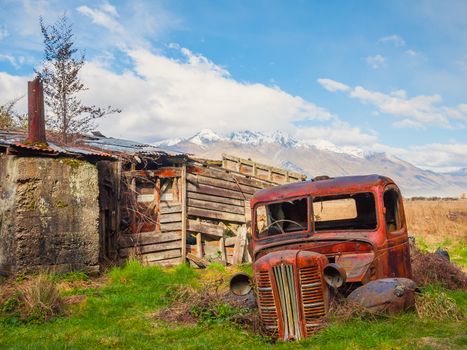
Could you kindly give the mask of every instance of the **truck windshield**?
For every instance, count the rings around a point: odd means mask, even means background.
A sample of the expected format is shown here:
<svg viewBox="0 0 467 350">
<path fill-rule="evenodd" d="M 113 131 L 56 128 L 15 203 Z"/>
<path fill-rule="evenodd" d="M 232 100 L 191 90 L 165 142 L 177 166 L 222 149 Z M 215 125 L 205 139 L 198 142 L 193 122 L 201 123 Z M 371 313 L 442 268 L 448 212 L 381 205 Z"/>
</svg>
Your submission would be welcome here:
<svg viewBox="0 0 467 350">
<path fill-rule="evenodd" d="M 361 229 L 371 230 L 376 229 L 377 224 L 375 200 L 373 194 L 368 191 L 363 193 L 317 197 L 313 198 L 313 214 L 315 226 L 315 231 L 332 230 L 363 230 Z"/>
<path fill-rule="evenodd" d="M 256 206 L 256 235 L 259 239 L 266 237 L 285 233 L 309 231 L 311 212 L 313 212 L 314 232 L 334 230 L 374 230 L 377 226 L 377 220 L 375 198 L 371 192 L 365 192 L 361 193 L 334 195 L 330 196 L 314 197 L 312 201 L 312 211 L 309 206 L 307 198 L 302 198 L 263 205 Z"/>
<path fill-rule="evenodd" d="M 256 208 L 256 233 L 258 238 L 291 232 L 307 231 L 309 226 L 309 215 L 308 202 L 307 198 L 302 198 L 266 205 L 261 205 Z"/>
</svg>

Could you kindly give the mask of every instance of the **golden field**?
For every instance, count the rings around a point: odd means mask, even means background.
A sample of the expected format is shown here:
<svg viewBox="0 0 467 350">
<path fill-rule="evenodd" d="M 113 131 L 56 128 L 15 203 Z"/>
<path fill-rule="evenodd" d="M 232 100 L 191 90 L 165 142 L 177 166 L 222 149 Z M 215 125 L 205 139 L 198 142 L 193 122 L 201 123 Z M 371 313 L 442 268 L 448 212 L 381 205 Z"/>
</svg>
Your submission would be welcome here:
<svg viewBox="0 0 467 350">
<path fill-rule="evenodd" d="M 423 250 L 433 251 L 440 247 L 447 249 L 450 255 L 452 261 L 460 265 L 464 270 L 467 269 L 467 199 L 461 199 L 457 200 L 404 200 L 404 206 L 409 233 L 415 237 L 417 246 Z"/>
</svg>

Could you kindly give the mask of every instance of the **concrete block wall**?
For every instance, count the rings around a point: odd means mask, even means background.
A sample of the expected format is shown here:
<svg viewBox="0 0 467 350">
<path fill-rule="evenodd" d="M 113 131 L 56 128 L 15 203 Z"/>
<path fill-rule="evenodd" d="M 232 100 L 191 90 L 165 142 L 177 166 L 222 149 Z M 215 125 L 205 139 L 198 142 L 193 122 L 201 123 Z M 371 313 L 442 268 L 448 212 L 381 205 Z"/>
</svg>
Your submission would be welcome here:
<svg viewBox="0 0 467 350">
<path fill-rule="evenodd" d="M 0 155 L 0 272 L 13 273 L 44 271 L 64 272 L 72 270 L 80 270 L 90 273 L 99 271 L 99 201 L 98 172 L 96 166 L 87 162 L 74 159 L 62 158 L 20 157 L 11 155 Z"/>
</svg>

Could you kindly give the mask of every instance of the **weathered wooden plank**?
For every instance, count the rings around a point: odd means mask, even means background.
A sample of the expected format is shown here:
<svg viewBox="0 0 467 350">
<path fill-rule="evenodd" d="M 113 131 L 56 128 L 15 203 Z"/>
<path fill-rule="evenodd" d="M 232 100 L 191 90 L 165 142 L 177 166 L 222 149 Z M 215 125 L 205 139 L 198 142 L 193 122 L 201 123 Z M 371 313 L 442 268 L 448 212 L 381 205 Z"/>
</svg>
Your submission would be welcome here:
<svg viewBox="0 0 467 350">
<path fill-rule="evenodd" d="M 182 229 L 182 243 L 183 241 L 181 252 L 181 256 L 180 260 L 182 264 L 186 262 L 186 250 L 187 228 L 187 222 L 188 218 L 187 207 L 187 172 L 186 163 L 182 166 L 181 179 L 181 188 L 182 194 L 181 192 L 182 222 L 181 221 Z"/>
<path fill-rule="evenodd" d="M 188 215 L 193 216 L 212 219 L 227 221 L 242 223 L 245 223 L 245 215 L 234 214 L 211 210 L 203 209 L 198 208 L 188 207 Z"/>
<path fill-rule="evenodd" d="M 203 184 L 198 184 L 196 185 L 192 183 L 188 182 L 187 185 L 187 191 L 206 194 L 220 197 L 224 197 L 243 200 L 247 199 L 248 201 L 252 196 L 248 194 L 243 194 L 238 191 L 234 191 L 220 188 Z"/>
<path fill-rule="evenodd" d="M 204 176 L 220 179 L 232 182 L 237 182 L 237 181 L 241 184 L 253 187 L 260 189 L 273 186 L 277 184 L 257 178 L 252 178 L 245 174 L 238 173 L 233 169 L 227 169 L 208 167 L 197 166 L 189 167 L 190 173 L 197 174 L 201 174 Z"/>
<path fill-rule="evenodd" d="M 165 233 L 157 232 L 144 232 L 136 234 L 123 234 L 119 236 L 118 240 L 118 244 L 120 248 L 125 248 L 132 247 L 136 245 L 142 245 L 158 243 L 167 242 L 181 239 L 181 231 L 175 231 L 173 232 L 163 232 Z"/>
<path fill-rule="evenodd" d="M 180 247 L 179 249 L 174 249 L 160 252 L 144 254 L 143 257 L 147 262 L 152 262 L 164 260 L 172 258 L 178 258 L 179 262 L 180 261 L 181 251 Z"/>
<path fill-rule="evenodd" d="M 196 240 L 197 254 L 198 258 L 203 258 L 203 249 L 202 234 L 200 233 L 199 232 L 196 236 Z"/>
<path fill-rule="evenodd" d="M 224 232 L 224 228 L 220 227 L 220 226 L 208 223 L 205 223 L 190 219 L 189 221 L 188 219 L 188 231 L 192 232 L 193 233 L 201 233 L 209 237 L 217 239 L 223 236 Z"/>
<path fill-rule="evenodd" d="M 163 251 L 173 249 L 181 249 L 181 240 L 169 242 L 152 244 L 132 247 L 130 248 L 123 248 L 119 250 L 119 255 L 122 257 L 126 257 L 133 253 L 137 255 Z"/>
<path fill-rule="evenodd" d="M 169 206 L 171 205 L 161 205 L 160 208 L 160 214 L 178 213 L 181 213 L 182 209 L 180 204 L 176 204 L 178 205 Z"/>
<path fill-rule="evenodd" d="M 209 264 L 210 263 L 206 260 L 201 258 L 199 258 L 195 255 L 191 253 L 187 253 L 187 258 L 200 268 L 206 268 Z"/>
<path fill-rule="evenodd" d="M 193 192 L 188 192 L 187 195 L 189 199 L 194 199 L 211 202 L 216 203 L 220 203 L 232 205 L 237 206 L 243 206 L 244 204 L 244 200 L 235 199 L 216 196 L 215 196 L 204 194 Z"/>
<path fill-rule="evenodd" d="M 247 231 L 245 226 L 244 228 L 244 226 L 239 229 L 239 233 L 237 234 L 237 238 L 234 249 L 233 259 L 232 264 L 237 265 L 241 264 L 243 259 L 246 242 L 246 235 Z"/>
<path fill-rule="evenodd" d="M 244 215 L 245 213 L 245 207 L 234 206 L 226 204 L 209 202 L 200 200 L 192 199 L 188 199 L 187 203 L 188 207 L 194 207 L 204 209 L 209 209 L 226 212 L 236 214 Z"/>
<path fill-rule="evenodd" d="M 161 226 L 161 230 L 162 232 L 171 231 L 182 231 L 182 222 L 174 222 L 172 223 L 166 223 L 159 225 Z"/>
<path fill-rule="evenodd" d="M 254 187 L 243 185 L 238 182 L 231 182 L 221 178 L 213 178 L 199 175 L 187 174 L 187 180 L 192 183 L 196 185 L 197 184 L 203 184 L 230 190 L 235 191 L 243 192 L 243 193 L 252 195 L 260 189 Z"/>
<path fill-rule="evenodd" d="M 232 247 L 234 246 L 237 239 L 237 237 L 235 236 L 233 237 L 229 237 L 225 238 L 225 246 L 228 247 Z"/>
<path fill-rule="evenodd" d="M 182 221 L 182 217 L 181 213 L 171 213 L 167 214 L 162 214 L 160 217 L 160 223 L 163 224 L 174 222 L 180 222 Z"/>
<path fill-rule="evenodd" d="M 221 259 L 224 263 L 225 265 L 227 262 L 227 256 L 225 244 L 225 240 L 224 237 L 221 237 L 219 241 L 219 248 Z"/>
</svg>

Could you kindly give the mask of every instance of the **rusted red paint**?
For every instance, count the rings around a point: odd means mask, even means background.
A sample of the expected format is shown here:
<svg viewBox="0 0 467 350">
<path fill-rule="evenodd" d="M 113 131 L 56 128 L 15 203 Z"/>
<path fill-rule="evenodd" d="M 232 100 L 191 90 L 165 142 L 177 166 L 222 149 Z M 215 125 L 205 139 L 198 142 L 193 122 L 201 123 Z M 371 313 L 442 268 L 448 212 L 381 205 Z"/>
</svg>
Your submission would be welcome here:
<svg viewBox="0 0 467 350">
<path fill-rule="evenodd" d="M 402 277 L 411 278 L 411 272 L 407 229 L 400 192 L 395 183 L 389 178 L 377 175 L 346 177 L 296 183 L 270 188 L 257 192 L 251 200 L 252 216 L 252 236 L 249 249 L 253 256 L 255 277 L 258 283 L 259 271 L 270 271 L 278 261 L 290 261 L 289 257 L 294 254 L 299 257 L 304 252 L 316 254 L 321 257 L 323 262 L 333 262 L 342 267 L 345 271 L 347 278 L 342 290 L 351 290 L 358 286 L 378 279 L 390 277 Z M 258 205 L 307 197 L 310 204 L 313 197 L 321 197 L 333 195 L 362 193 L 369 192 L 373 194 L 375 199 L 377 222 L 376 228 L 371 230 L 356 229 L 350 230 L 314 231 L 314 225 L 309 225 L 308 229 L 298 232 L 280 234 L 259 239 L 256 235 L 256 209 Z M 383 198 L 385 191 L 391 189 L 399 194 L 399 201 L 401 226 L 399 230 L 390 233 L 385 222 L 385 208 Z M 287 340 L 281 325 L 281 313 L 277 311 L 278 322 L 279 326 L 278 333 L 279 338 Z M 275 290 L 274 297 L 276 305 L 280 302 L 280 297 Z M 300 318 L 300 322 L 302 329 L 304 320 Z M 323 289 L 328 288 L 323 282 Z M 295 297 L 300 300 L 300 293 Z M 330 302 L 326 298 L 325 305 Z M 311 210 L 308 216 L 312 217 Z M 297 285 L 297 291 L 301 290 Z"/>
<path fill-rule="evenodd" d="M 46 145 L 47 143 L 45 131 L 44 101 L 42 83 L 38 76 L 32 81 L 28 82 L 28 137 L 27 142 L 33 144 L 39 144 Z"/>
</svg>

